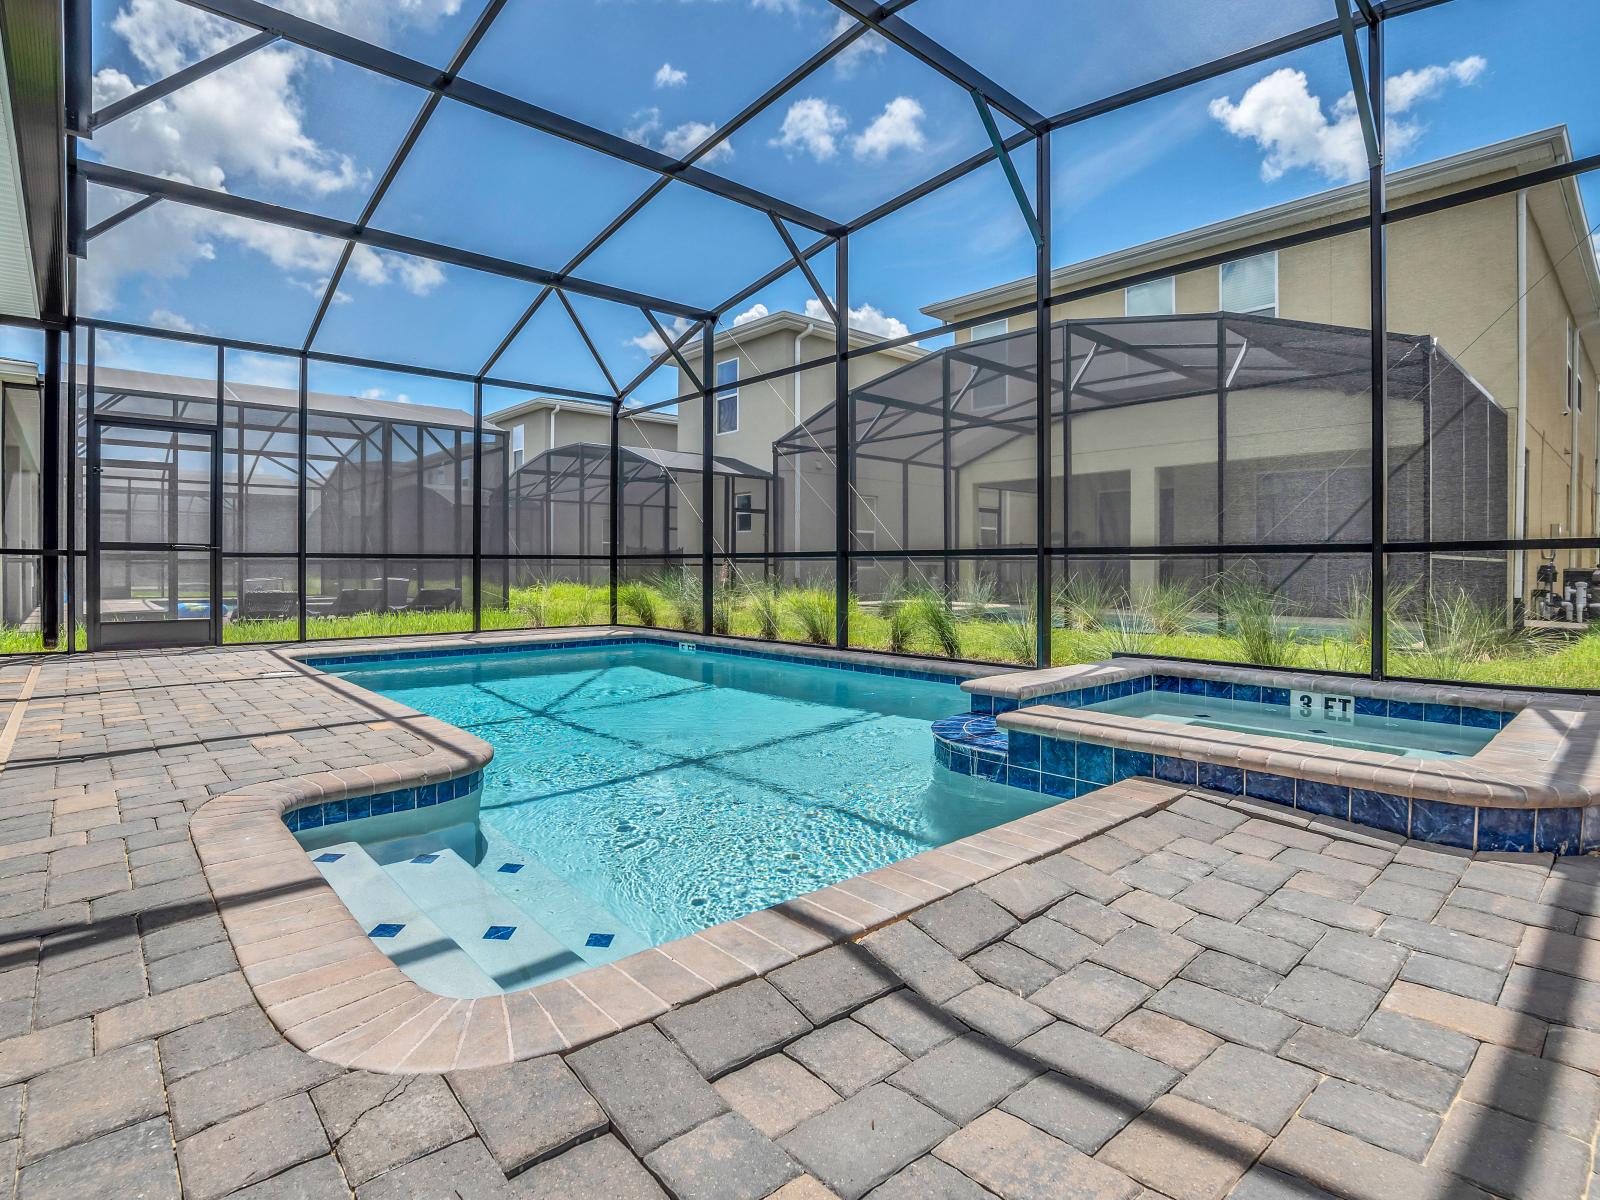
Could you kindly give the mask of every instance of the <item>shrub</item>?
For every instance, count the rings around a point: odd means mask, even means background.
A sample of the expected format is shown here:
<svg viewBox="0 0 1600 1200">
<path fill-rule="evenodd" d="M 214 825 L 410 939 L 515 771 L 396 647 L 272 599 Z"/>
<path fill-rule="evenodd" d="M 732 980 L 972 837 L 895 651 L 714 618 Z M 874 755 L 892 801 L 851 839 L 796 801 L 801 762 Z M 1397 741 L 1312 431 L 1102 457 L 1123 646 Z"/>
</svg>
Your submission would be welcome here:
<svg viewBox="0 0 1600 1200">
<path fill-rule="evenodd" d="M 664 602 L 676 627 L 688 630 L 699 630 L 702 622 L 701 601 L 702 590 L 699 572 L 691 568 L 683 568 L 678 570 L 665 572 L 653 581 L 654 588 Z"/>
<path fill-rule="evenodd" d="M 837 599 L 833 590 L 825 588 L 800 588 L 787 593 L 786 600 L 789 608 L 801 626 L 805 640 L 809 643 L 820 645 L 833 645 L 836 635 Z"/>
<path fill-rule="evenodd" d="M 1060 611 L 1065 629 L 1087 632 L 1100 629 L 1107 615 L 1118 607 L 1122 599 L 1121 591 L 1095 571 L 1080 571 L 1070 576 L 1055 589 L 1054 606 Z"/>
<path fill-rule="evenodd" d="M 617 592 L 619 609 L 631 616 L 638 625 L 646 627 L 656 627 L 659 623 L 659 598 L 653 589 L 643 583 L 629 582 L 619 586 Z"/>
<path fill-rule="evenodd" d="M 1243 658 L 1254 665 L 1274 667 L 1293 665 L 1296 655 L 1296 628 L 1283 625 L 1280 619 L 1283 604 L 1279 597 L 1260 580 L 1250 575 L 1234 574 L 1225 576 L 1216 584 L 1217 608 L 1227 630 L 1239 644 Z"/>
<path fill-rule="evenodd" d="M 768 640 L 778 640 L 780 636 L 780 625 L 782 598 L 780 589 L 769 580 L 764 579 L 750 582 L 745 589 L 745 599 L 754 618 L 758 636 Z"/>
<path fill-rule="evenodd" d="M 960 657 L 961 653 L 959 630 L 948 599 L 944 594 L 931 587 L 924 586 L 916 590 L 907 602 L 913 613 L 915 621 L 927 634 L 939 653 L 950 658 Z"/>
</svg>

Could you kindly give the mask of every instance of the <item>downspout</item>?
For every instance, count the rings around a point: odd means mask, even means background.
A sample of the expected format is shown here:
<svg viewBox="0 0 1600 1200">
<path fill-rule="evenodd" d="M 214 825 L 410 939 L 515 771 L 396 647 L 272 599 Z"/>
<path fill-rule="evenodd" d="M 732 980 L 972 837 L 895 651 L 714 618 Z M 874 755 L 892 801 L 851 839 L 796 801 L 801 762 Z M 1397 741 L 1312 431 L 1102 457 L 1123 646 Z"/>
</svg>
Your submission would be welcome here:
<svg viewBox="0 0 1600 1200">
<path fill-rule="evenodd" d="M 1580 366 L 1576 325 L 1569 321 L 1568 344 L 1566 352 L 1570 357 L 1572 367 L 1567 385 L 1568 389 L 1567 403 L 1570 431 L 1569 436 L 1570 456 L 1568 517 L 1567 536 L 1579 537 L 1579 497 L 1580 415 L 1578 404 Z"/>
<path fill-rule="evenodd" d="M 1519 191 L 1516 196 L 1517 412 L 1513 509 L 1513 538 L 1527 538 L 1527 434 L 1528 373 L 1527 362 L 1527 192 Z M 1525 598 L 1524 555 L 1513 553 L 1513 597 L 1518 600 Z"/>
<path fill-rule="evenodd" d="M 795 486 L 791 489 L 792 531 L 791 548 L 798 550 L 801 546 L 800 509 L 802 488 L 799 473 L 801 466 L 799 457 L 795 456 Z M 792 420 L 791 429 L 797 429 L 802 421 L 801 389 L 802 381 L 799 371 L 791 374 L 792 406 Z M 804 327 L 794 338 L 794 365 L 798 367 L 803 360 L 802 344 L 809 332 L 809 327 Z"/>
</svg>

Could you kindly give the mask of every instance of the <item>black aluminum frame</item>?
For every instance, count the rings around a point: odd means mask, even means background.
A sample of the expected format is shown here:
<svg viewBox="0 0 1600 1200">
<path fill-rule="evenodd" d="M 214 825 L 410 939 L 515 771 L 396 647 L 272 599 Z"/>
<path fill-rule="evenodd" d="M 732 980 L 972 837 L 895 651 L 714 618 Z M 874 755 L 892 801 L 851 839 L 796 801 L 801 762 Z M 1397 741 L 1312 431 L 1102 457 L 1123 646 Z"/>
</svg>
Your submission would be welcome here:
<svg viewBox="0 0 1600 1200">
<path fill-rule="evenodd" d="M 46 313 L 45 397 L 76 399 L 76 377 L 62 378 L 59 330 L 69 332 L 67 359 L 75 373 L 79 332 L 88 332 L 87 362 L 92 381 L 94 329 L 116 330 L 213 346 L 292 356 L 299 362 L 298 475 L 300 638 L 305 639 L 307 364 L 318 361 L 470 382 L 474 386 L 473 629 L 481 628 L 482 563 L 526 556 L 486 554 L 482 546 L 482 388 L 487 384 L 610 403 L 613 451 L 629 396 L 652 374 L 674 360 L 696 384 L 702 419 L 702 520 L 700 561 L 704 628 L 711 628 L 713 561 L 737 557 L 712 546 L 713 332 L 719 317 L 790 271 L 801 271 L 827 307 L 849 312 L 848 236 L 1032 142 L 1037 159 L 1032 225 L 1038 250 L 1034 301 L 856 349 L 838 320 L 834 354 L 747 380 L 743 384 L 833 365 L 840 418 L 834 554 L 768 552 L 765 560 L 833 560 L 838 594 L 837 645 L 847 647 L 850 574 L 856 560 L 926 556 L 911 551 L 853 550 L 849 360 L 1008 316 L 1029 314 L 1042 331 L 1055 305 L 1142 281 L 1140 273 L 1072 293 L 1051 294 L 1050 136 L 1054 131 L 1325 41 L 1364 33 L 1367 52 L 1366 104 L 1377 141 L 1366 216 L 1145 273 L 1150 278 L 1359 231 L 1368 233 L 1372 322 L 1372 526 L 1365 541 L 1339 544 L 1333 553 L 1370 555 L 1374 615 L 1383 612 L 1384 564 L 1391 554 L 1447 550 L 1595 549 L 1594 538 L 1445 542 L 1389 540 L 1385 521 L 1386 225 L 1600 169 L 1600 155 L 1389 210 L 1381 152 L 1384 23 L 1450 0 L 1357 0 L 1355 13 L 1342 1 L 1333 19 L 1047 117 L 897 15 L 915 1 L 829 0 L 856 22 L 677 160 L 458 77 L 506 1 L 490 0 L 442 70 L 250 0 L 181 0 L 257 30 L 251 38 L 96 112 L 89 111 L 89 0 L 68 0 L 64 29 L 69 134 L 82 136 L 263 47 L 284 39 L 414 86 L 426 94 L 417 116 L 356 222 L 341 222 L 76 159 L 69 144 L 69 211 L 75 218 L 66 241 L 79 254 L 89 241 L 156 203 L 186 203 L 341 238 L 345 247 L 301 346 L 293 348 L 77 318 L 70 286 L 66 311 Z M 695 166 L 710 150 L 862 36 L 881 36 L 971 93 L 986 117 L 991 107 L 1014 119 L 1022 130 L 848 221 L 835 221 Z M 658 179 L 560 269 L 545 269 L 371 228 L 370 221 L 436 109 L 447 97 L 658 173 Z M 315 340 L 353 249 L 361 243 L 541 284 L 541 291 L 476 372 L 445 371 L 319 351 Z M 788 259 L 710 310 L 587 281 L 573 273 L 674 179 L 768 214 L 786 246 Z M 516 336 L 553 292 L 571 318 L 612 391 L 602 394 L 496 378 L 492 371 Z M 1330 552 L 1326 545 L 1051 547 L 1050 387 L 1038 388 L 1038 545 L 1014 554 L 1033 556 L 1037 572 L 1036 611 L 1048 613 L 1052 562 L 1083 558 Z M 46 644 L 63 606 L 71 650 L 77 611 L 76 457 L 69 451 L 47 456 L 44 475 L 46 536 L 39 550 L 0 549 L 0 555 L 33 557 L 65 571 L 46 570 L 46 597 L 64 574 L 65 592 L 45 615 Z M 572 291 L 641 309 L 665 346 L 636 378 L 618 385 L 567 297 Z M 86 229 L 81 194 L 88 181 L 139 193 L 136 203 Z M 628 557 L 619 553 L 618 505 L 611 504 L 606 555 L 614 623 L 617 579 Z M 835 297 L 825 296 L 808 261 L 832 245 L 836 251 Z M 44 423 L 45 446 L 72 437 L 76 422 L 54 411 Z M 797 246 L 781 222 L 786 220 L 822 235 L 808 247 Z M 1374 617 L 1372 675 L 1383 676 L 1382 622 Z M 1049 622 L 1039 619 L 1036 651 L 1040 664 L 1049 660 Z M 681 351 L 697 335 L 702 341 L 699 379 Z M 1039 336 L 1036 379 L 1049 379 L 1048 338 Z M 689 319 L 688 329 L 670 339 L 656 314 Z M 618 454 L 612 453 L 611 494 L 616 497 Z"/>
</svg>

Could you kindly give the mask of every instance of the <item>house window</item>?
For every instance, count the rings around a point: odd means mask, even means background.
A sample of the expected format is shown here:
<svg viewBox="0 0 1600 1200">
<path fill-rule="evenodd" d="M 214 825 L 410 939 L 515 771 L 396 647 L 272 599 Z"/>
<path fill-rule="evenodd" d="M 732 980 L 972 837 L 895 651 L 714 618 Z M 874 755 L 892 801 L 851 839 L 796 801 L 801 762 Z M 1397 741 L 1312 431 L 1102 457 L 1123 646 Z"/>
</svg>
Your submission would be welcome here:
<svg viewBox="0 0 1600 1200">
<path fill-rule="evenodd" d="M 1175 277 L 1169 276 L 1163 278 L 1134 285 L 1125 289 L 1125 312 L 1128 317 L 1167 316 L 1175 314 Z"/>
<path fill-rule="evenodd" d="M 871 552 L 877 550 L 877 518 L 878 496 L 856 493 L 855 502 L 856 529 L 854 531 L 854 546 L 857 550 Z"/>
<path fill-rule="evenodd" d="M 979 488 L 977 494 L 978 545 L 982 548 L 998 547 L 1001 543 L 1002 501 L 1003 494 L 999 489 Z"/>
<path fill-rule="evenodd" d="M 749 533 L 753 531 L 753 496 L 749 493 L 735 494 L 734 503 L 735 533 Z"/>
<path fill-rule="evenodd" d="M 1222 264 L 1221 273 L 1221 310 L 1228 312 L 1256 315 L 1277 316 L 1277 255 L 1274 251 Z"/>
<path fill-rule="evenodd" d="M 715 433 L 722 434 L 736 432 L 739 426 L 739 390 L 737 386 L 739 375 L 737 359 L 727 359 L 716 364 L 715 379 L 716 391 L 715 398 L 716 420 Z"/>
<path fill-rule="evenodd" d="M 1000 319 L 981 324 L 973 327 L 970 332 L 970 339 L 976 341 L 992 337 L 1003 336 L 1008 332 L 1008 323 L 1006 319 Z"/>
<path fill-rule="evenodd" d="M 524 460 L 524 427 L 520 424 L 512 426 L 511 437 L 511 470 L 516 471 L 522 467 Z"/>
</svg>

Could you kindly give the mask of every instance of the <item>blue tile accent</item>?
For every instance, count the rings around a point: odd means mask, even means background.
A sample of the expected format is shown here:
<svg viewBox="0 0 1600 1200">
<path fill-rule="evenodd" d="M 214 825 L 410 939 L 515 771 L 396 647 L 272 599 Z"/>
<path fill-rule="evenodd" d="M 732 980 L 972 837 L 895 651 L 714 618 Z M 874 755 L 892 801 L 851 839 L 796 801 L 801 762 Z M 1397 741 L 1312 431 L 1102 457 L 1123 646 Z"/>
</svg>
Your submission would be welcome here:
<svg viewBox="0 0 1600 1200">
<path fill-rule="evenodd" d="M 1409 834 L 1414 839 L 1472 849 L 1474 841 L 1476 809 L 1472 807 L 1417 798 L 1412 800 L 1411 826 Z"/>
<path fill-rule="evenodd" d="M 391 938 L 397 936 L 406 926 L 402 923 L 380 923 L 368 932 L 371 938 Z"/>
<path fill-rule="evenodd" d="M 496 870 L 500 873 L 514 874 L 521 871 L 525 864 L 516 862 L 505 862 Z"/>
<path fill-rule="evenodd" d="M 1278 705 L 1288 707 L 1290 698 L 1289 689 L 1276 687 L 1262 687 L 1262 703 Z"/>
<path fill-rule="evenodd" d="M 1345 786 L 1311 780 L 1299 779 L 1296 784 L 1296 807 L 1301 810 L 1346 820 L 1350 820 L 1351 804 L 1351 789 Z"/>
<path fill-rule="evenodd" d="M 1403 835 L 1408 833 L 1410 818 L 1410 802 L 1408 798 L 1365 789 L 1351 788 L 1350 793 L 1351 799 L 1350 820 L 1356 823 Z"/>
<path fill-rule="evenodd" d="M 1430 723 L 1457 725 L 1461 724 L 1461 711 L 1459 706 L 1446 704 L 1426 703 L 1424 707 L 1424 720 Z"/>
<path fill-rule="evenodd" d="M 1169 675 L 1156 675 L 1155 680 L 1155 690 L 1165 692 L 1178 692 L 1182 691 L 1179 679 Z"/>
<path fill-rule="evenodd" d="M 1225 681 L 1219 681 L 1207 679 L 1204 683 L 1204 694 L 1207 699 L 1233 700 L 1234 696 L 1234 689 L 1232 683 Z"/>
<path fill-rule="evenodd" d="M 1244 788 L 1244 771 L 1238 768 L 1202 762 L 1198 765 L 1199 787 L 1234 795 L 1242 795 Z"/>
<path fill-rule="evenodd" d="M 1356 715 L 1362 716 L 1387 717 L 1388 700 L 1381 697 L 1373 697 L 1357 696 L 1355 699 Z"/>
<path fill-rule="evenodd" d="M 1190 761 L 1170 756 L 1156 755 L 1154 761 L 1155 777 L 1168 782 L 1191 785 L 1195 784 L 1197 777 L 1196 764 Z"/>
<path fill-rule="evenodd" d="M 971 712 L 977 714 L 993 714 L 993 698 L 987 694 L 971 693 Z"/>
<path fill-rule="evenodd" d="M 291 831 L 301 831 L 431 806 L 468 795 L 483 785 L 482 771 L 452 779 L 367 797 L 351 798 L 302 807 L 285 813 L 282 820 Z"/>
<path fill-rule="evenodd" d="M 1043 794 L 1064 799 L 1074 798 L 1076 793 L 1075 779 L 1046 773 L 1040 775 L 1040 789 Z"/>
<path fill-rule="evenodd" d="M 993 712 L 997 715 L 1002 713 L 1016 710 L 1019 706 L 1019 702 L 1013 699 L 995 697 L 993 700 Z"/>
<path fill-rule="evenodd" d="M 1564 855 L 1579 853 L 1583 809 L 1577 808 L 1538 809 L 1536 816 L 1534 847 L 1538 851 Z"/>
<path fill-rule="evenodd" d="M 1469 707 L 1462 707 L 1461 712 L 1461 723 L 1466 726 L 1489 729 L 1498 729 L 1502 727 L 1501 720 L 1502 713 L 1498 711 Z"/>
<path fill-rule="evenodd" d="M 1237 683 L 1233 685 L 1233 699 L 1238 702 L 1251 703 L 1262 703 L 1262 688 L 1256 685 Z"/>
<path fill-rule="evenodd" d="M 1206 691 L 1206 680 L 1194 677 L 1180 677 L 1179 682 L 1179 690 L 1183 695 L 1204 696 Z"/>
<path fill-rule="evenodd" d="M 1119 748 L 1115 748 L 1113 762 L 1113 780 L 1120 781 L 1127 778 L 1152 776 L 1154 772 L 1153 757 L 1151 753 Z"/>
<path fill-rule="evenodd" d="M 1534 848 L 1534 811 L 1529 809 L 1507 809 L 1483 807 L 1477 811 L 1477 849 L 1482 851 L 1531 852 Z"/>
<path fill-rule="evenodd" d="M 952 746 L 950 754 L 949 769 L 957 774 L 969 775 L 973 774 L 972 756 L 963 750 Z"/>
<path fill-rule="evenodd" d="M 586 939 L 585 946 L 589 948 L 609 948 L 614 940 L 614 933 L 590 933 Z"/>
<path fill-rule="evenodd" d="M 1252 798 L 1293 806 L 1295 794 L 1295 780 L 1289 777 L 1266 772 L 1248 771 L 1245 775 L 1245 793 Z"/>
<path fill-rule="evenodd" d="M 1039 735 L 1020 731 L 1008 731 L 1008 759 L 1012 766 L 1037 770 L 1041 764 L 1041 739 Z"/>
<path fill-rule="evenodd" d="M 412 863 L 425 865 L 433 863 L 439 858 L 439 854 L 435 853 L 424 853 L 416 856 L 410 860 Z"/>
<path fill-rule="evenodd" d="M 338 861 L 346 855 L 340 852 L 330 852 L 315 856 L 313 861 L 319 863 L 330 863 Z"/>
<path fill-rule="evenodd" d="M 1005 783 L 1006 765 L 1004 756 L 995 756 L 984 754 L 977 754 L 972 756 L 973 768 L 973 774 L 981 778 L 994 782 Z"/>
<path fill-rule="evenodd" d="M 483 940 L 509 941 L 516 930 L 516 927 L 495 925 L 488 928 L 483 936 Z"/>
<path fill-rule="evenodd" d="M 1006 782 L 1009 786 L 1036 792 L 1041 790 L 1041 773 L 1036 770 L 1014 766 L 1008 766 L 1006 772 Z"/>
<path fill-rule="evenodd" d="M 1392 719 L 1399 719 L 1421 721 L 1425 719 L 1426 707 L 1423 703 L 1395 700 L 1390 700 L 1389 705 L 1389 711 L 1388 716 Z"/>
<path fill-rule="evenodd" d="M 1076 777 L 1076 742 L 1069 740 L 1050 737 L 1041 740 L 1041 767 L 1045 772 L 1070 778 Z"/>
<path fill-rule="evenodd" d="M 1113 782 L 1113 755 L 1112 748 L 1089 742 L 1079 742 L 1077 753 L 1077 779 L 1104 785 Z"/>
</svg>

